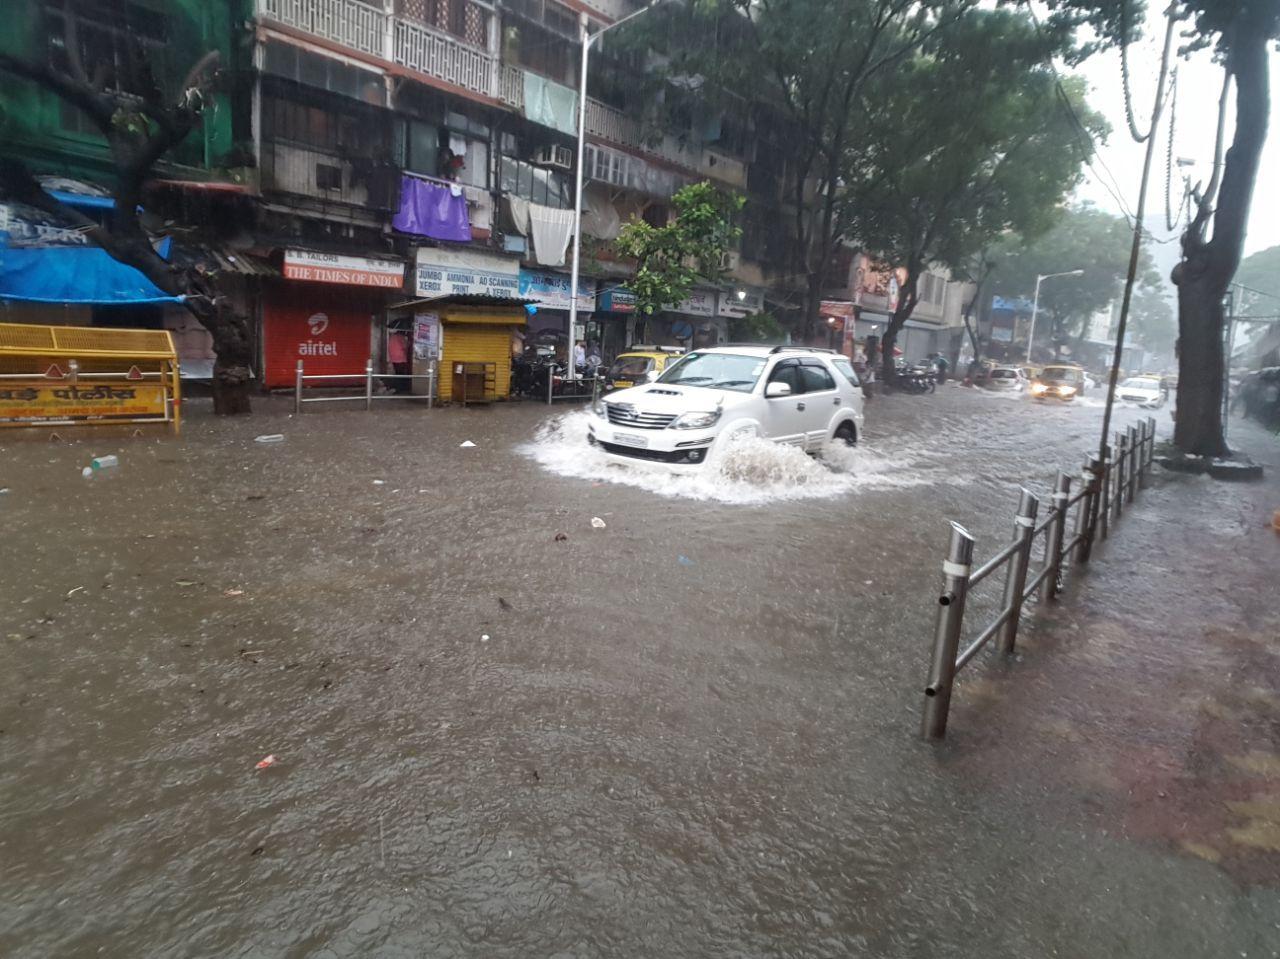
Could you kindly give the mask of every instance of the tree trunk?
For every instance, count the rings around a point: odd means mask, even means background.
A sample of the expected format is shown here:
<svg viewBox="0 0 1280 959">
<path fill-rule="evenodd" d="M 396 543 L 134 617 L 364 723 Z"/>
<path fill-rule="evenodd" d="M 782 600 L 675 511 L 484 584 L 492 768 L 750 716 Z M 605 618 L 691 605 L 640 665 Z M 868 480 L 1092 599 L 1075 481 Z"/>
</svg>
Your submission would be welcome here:
<svg viewBox="0 0 1280 959">
<path fill-rule="evenodd" d="M 909 263 L 907 267 L 907 277 L 899 292 L 899 299 L 892 317 L 882 338 L 882 378 L 887 386 L 891 386 L 895 377 L 894 357 L 893 353 L 897 336 L 913 313 L 917 300 L 918 281 L 922 267 L 919 263 Z"/>
<path fill-rule="evenodd" d="M 215 415 L 238 415 L 251 413 L 251 374 L 253 354 L 248 317 L 232 310 L 223 297 L 215 298 L 212 302 L 204 297 L 194 296 L 185 301 L 188 310 L 211 334 L 216 358 L 213 371 L 212 386 L 214 411 Z"/>
<path fill-rule="evenodd" d="M 1173 271 L 1179 302 L 1179 384 L 1175 418 L 1174 444 L 1186 454 L 1214 457 L 1228 455 L 1222 417 L 1224 296 L 1240 262 L 1251 200 L 1267 130 L 1269 107 L 1268 47 L 1275 28 L 1277 3 L 1244 4 L 1231 29 L 1231 46 L 1226 63 L 1236 85 L 1236 116 L 1232 144 L 1227 152 L 1213 218 L 1212 240 L 1203 241 L 1208 209 L 1202 209 L 1183 236 L 1183 260 Z M 1213 203 L 1214 196 L 1208 195 L 1201 204 Z"/>
<path fill-rule="evenodd" d="M 1184 277 L 1179 284 L 1179 378 L 1176 403 L 1175 445 L 1186 453 L 1217 458 L 1227 453 L 1222 421 L 1223 356 L 1223 335 L 1224 312 L 1220 285 L 1211 279 L 1207 270 L 1194 277 Z"/>
</svg>

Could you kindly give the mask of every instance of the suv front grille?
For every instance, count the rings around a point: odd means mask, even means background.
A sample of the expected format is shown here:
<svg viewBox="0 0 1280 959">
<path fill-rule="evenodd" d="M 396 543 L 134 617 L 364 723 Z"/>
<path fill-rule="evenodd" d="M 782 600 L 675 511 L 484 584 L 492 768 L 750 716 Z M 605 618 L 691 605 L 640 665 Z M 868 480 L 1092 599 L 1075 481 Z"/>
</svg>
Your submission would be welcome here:
<svg viewBox="0 0 1280 959">
<path fill-rule="evenodd" d="M 633 428 L 658 430 L 664 429 L 676 418 L 674 414 L 645 413 L 628 404 L 606 403 L 607 414 L 609 422 L 614 425 Z"/>
</svg>

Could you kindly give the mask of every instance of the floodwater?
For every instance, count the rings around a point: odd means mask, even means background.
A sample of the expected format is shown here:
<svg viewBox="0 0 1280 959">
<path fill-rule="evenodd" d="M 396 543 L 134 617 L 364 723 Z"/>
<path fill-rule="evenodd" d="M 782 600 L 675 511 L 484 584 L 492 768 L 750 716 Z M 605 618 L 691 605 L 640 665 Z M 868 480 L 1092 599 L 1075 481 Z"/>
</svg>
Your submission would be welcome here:
<svg viewBox="0 0 1280 959">
<path fill-rule="evenodd" d="M 1048 406 L 946 386 L 930 397 L 876 397 L 859 449 L 824 462 L 770 447 L 749 447 L 715 475 L 673 479 L 604 465 L 584 443 L 579 412 L 521 403 L 484 409 L 288 412 L 272 400 L 250 419 L 218 421 L 194 403 L 181 438 L 81 432 L 0 436 L 0 605 L 6 669 L 0 684 L 0 954 L 8 956 L 429 957 L 1275 957 L 1280 952 L 1280 679 L 1273 594 L 1280 543 L 1259 521 L 1276 484 L 1223 492 L 1201 477 L 1162 477 L 1131 510 L 1056 614 L 1029 631 L 1013 664 L 984 654 L 959 687 L 946 744 L 919 741 L 919 714 L 948 519 L 969 526 L 984 557 L 1006 540 L 1020 483 L 1044 492 L 1059 467 L 1076 475 L 1101 421 L 1092 405 Z M 1194 547 L 1212 583 L 1188 589 L 1178 558 Z M 1280 472 L 1273 440 L 1255 430 L 1245 438 Z M 103 452 L 121 464 L 85 480 L 80 469 Z"/>
</svg>

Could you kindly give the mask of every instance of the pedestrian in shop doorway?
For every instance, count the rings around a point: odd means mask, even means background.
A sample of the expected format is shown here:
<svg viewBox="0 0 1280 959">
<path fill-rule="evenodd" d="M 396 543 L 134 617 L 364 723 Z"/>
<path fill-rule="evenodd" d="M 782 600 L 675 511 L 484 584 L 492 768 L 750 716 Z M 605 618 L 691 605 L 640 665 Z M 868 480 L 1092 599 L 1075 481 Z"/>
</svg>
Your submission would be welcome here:
<svg viewBox="0 0 1280 959">
<path fill-rule="evenodd" d="M 580 370 L 585 368 L 587 363 L 585 345 L 584 341 L 578 340 L 575 345 L 573 354 L 575 367 Z"/>
<path fill-rule="evenodd" d="M 388 337 L 387 357 L 394 373 L 401 376 L 411 374 L 408 332 L 403 330 L 394 330 Z M 400 393 L 405 393 L 410 391 L 411 380 L 397 378 L 391 381 L 391 386 L 394 391 Z"/>
</svg>

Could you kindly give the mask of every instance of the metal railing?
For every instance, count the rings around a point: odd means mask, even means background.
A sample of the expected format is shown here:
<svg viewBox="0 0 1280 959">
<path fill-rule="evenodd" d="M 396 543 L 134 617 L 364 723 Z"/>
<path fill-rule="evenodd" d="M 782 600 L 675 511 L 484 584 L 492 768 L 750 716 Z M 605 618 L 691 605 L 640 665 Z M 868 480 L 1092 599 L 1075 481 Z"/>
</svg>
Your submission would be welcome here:
<svg viewBox="0 0 1280 959">
<path fill-rule="evenodd" d="M 1081 471 L 1082 488 L 1072 494 L 1073 477 L 1059 471 L 1046 518 L 1038 522 L 1041 500 L 1027 489 L 1022 489 L 1010 543 L 974 571 L 973 567 L 974 537 L 962 526 L 952 521 L 947 557 L 943 564 L 943 579 L 922 722 L 922 735 L 935 740 L 945 736 L 955 677 L 994 636 L 1002 653 L 1013 654 L 1025 603 L 1038 593 L 1042 603 L 1057 599 L 1062 588 L 1064 569 L 1068 563 L 1083 564 L 1090 558 L 1095 530 L 1106 539 L 1111 525 L 1145 485 L 1154 459 L 1156 420 L 1148 416 L 1141 425 L 1116 434 L 1114 462 L 1090 456 Z M 967 599 L 975 587 L 1004 566 L 1005 574 L 1000 613 L 960 650 Z M 1038 540 L 1042 542 L 1038 567 L 1028 582 Z"/>
<path fill-rule="evenodd" d="M 380 57 L 385 56 L 387 29 L 390 17 L 384 10 L 356 0 L 257 0 L 257 10 L 260 15 L 360 52 Z"/>
<path fill-rule="evenodd" d="M 554 390 L 554 383 L 556 378 L 549 368 L 547 372 L 546 395 L 546 401 L 549 406 L 555 401 L 564 400 L 589 400 L 592 406 L 600 394 L 601 386 L 604 381 L 604 377 L 598 375 L 592 376 L 581 375 L 571 379 L 567 377 L 561 377 L 561 392 L 557 394 Z M 591 389 L 589 393 L 584 390 L 588 380 L 591 384 Z"/>
<path fill-rule="evenodd" d="M 367 361 L 363 374 L 344 373 L 338 374 L 304 374 L 304 362 L 300 360 L 296 364 L 294 396 L 294 415 L 301 415 L 304 404 L 336 402 L 364 402 L 366 410 L 370 410 L 375 400 L 425 400 L 428 408 L 432 408 L 436 389 L 437 372 L 434 362 L 426 374 L 387 374 L 374 372 L 372 360 Z M 426 380 L 429 385 L 425 394 L 404 393 L 375 394 L 373 388 L 375 380 L 408 380 L 411 384 L 417 380 Z M 363 380 L 362 393 L 356 394 L 307 397 L 303 395 L 308 384 L 337 383 L 341 386 Z"/>
</svg>

